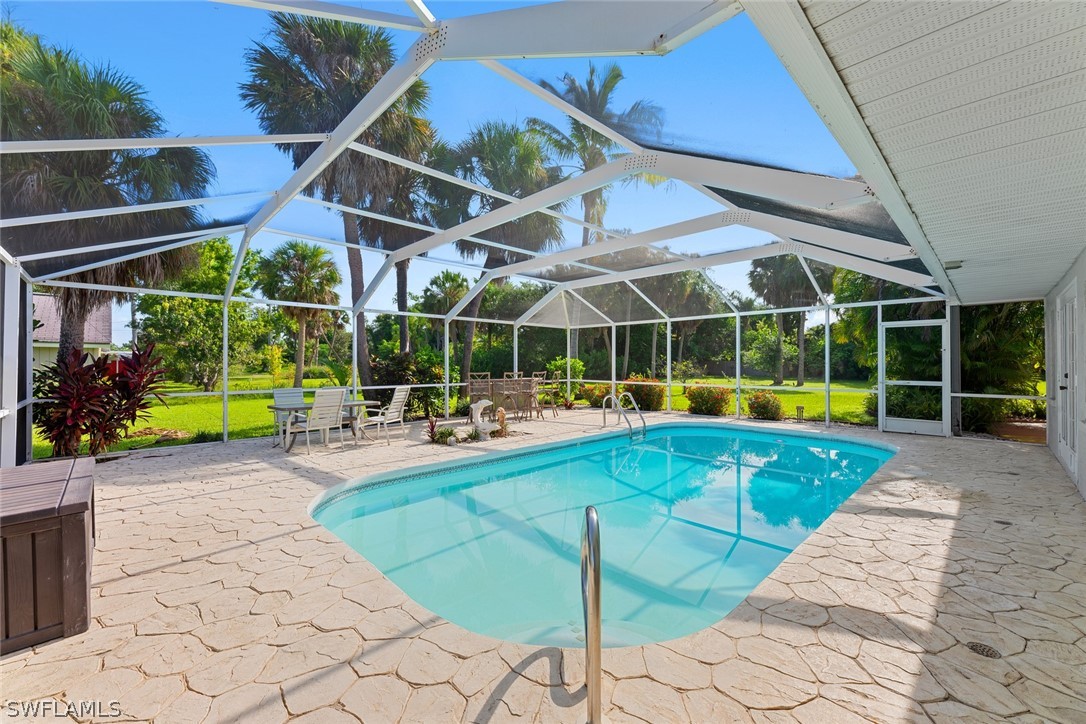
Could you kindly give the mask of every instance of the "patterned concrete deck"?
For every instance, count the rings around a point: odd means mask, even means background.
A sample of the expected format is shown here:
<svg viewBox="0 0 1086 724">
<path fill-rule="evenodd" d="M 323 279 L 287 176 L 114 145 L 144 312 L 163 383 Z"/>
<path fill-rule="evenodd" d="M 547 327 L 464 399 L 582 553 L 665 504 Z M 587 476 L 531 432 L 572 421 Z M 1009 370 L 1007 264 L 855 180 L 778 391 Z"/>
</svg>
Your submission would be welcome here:
<svg viewBox="0 0 1086 724">
<path fill-rule="evenodd" d="M 467 632 L 414 604 L 365 560 L 306 516 L 306 506 L 320 491 L 359 474 L 581 435 L 597 430 L 599 413 L 564 413 L 559 420 L 522 425 L 529 435 L 452 449 L 425 445 L 417 427 L 407 442 L 320 450 L 310 457 L 282 454 L 263 439 L 148 452 L 100 466 L 98 473 L 98 541 L 93 570 L 92 628 L 88 633 L 0 659 L 3 700 L 119 701 L 125 718 L 156 721 L 352 722 L 583 721 L 582 652 L 505 643 Z M 725 619 L 696 635 L 664 644 L 604 651 L 604 709 L 610 722 L 637 721 L 1086 721 L 1086 505 L 1047 449 L 1015 443 L 922 438 L 837 429 L 833 433 L 886 440 L 902 450 Z M 975 641 L 993 646 L 1003 658 L 984 658 L 963 645 Z"/>
</svg>

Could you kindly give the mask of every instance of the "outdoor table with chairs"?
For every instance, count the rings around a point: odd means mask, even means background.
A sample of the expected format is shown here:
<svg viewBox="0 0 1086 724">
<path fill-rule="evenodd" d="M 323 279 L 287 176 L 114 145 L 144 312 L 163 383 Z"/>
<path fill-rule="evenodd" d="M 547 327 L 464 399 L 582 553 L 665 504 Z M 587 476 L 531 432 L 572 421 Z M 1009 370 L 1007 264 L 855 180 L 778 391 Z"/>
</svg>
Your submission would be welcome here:
<svg viewBox="0 0 1086 724">
<path fill-rule="evenodd" d="M 506 412 L 521 420 L 531 419 L 535 416 L 544 418 L 543 407 L 549 407 L 557 418 L 556 390 L 557 384 L 553 393 L 547 386 L 547 372 L 534 372 L 531 377 L 524 377 L 520 371 L 504 373 L 502 379 L 491 379 L 489 372 L 471 373 L 468 382 L 468 394 L 470 404 L 484 399 L 491 400 L 496 404 L 491 408 L 490 415 L 495 415 L 497 406 L 505 408 Z M 541 403 L 539 399 L 541 394 L 547 394 L 547 402 Z"/>
<path fill-rule="evenodd" d="M 381 428 L 385 429 L 386 441 L 390 443 L 388 423 L 399 423 L 405 439 L 404 414 L 410 389 L 407 385 L 395 388 L 391 402 L 385 408 L 380 408 L 380 402 L 375 400 L 349 399 L 345 388 L 321 388 L 316 390 L 312 402 L 305 401 L 302 388 L 293 388 L 273 391 L 273 403 L 267 407 L 274 414 L 277 427 L 277 445 L 282 444 L 287 452 L 291 451 L 299 435 L 304 433 L 307 447 L 307 455 L 311 450 L 310 433 L 315 431 L 320 433 L 325 445 L 331 441 L 331 430 L 339 429 L 341 447 L 345 445 L 343 427 L 348 424 L 356 444 L 360 434 L 370 439 L 365 431 L 366 427 L 375 426 L 379 435 Z M 379 408 L 374 415 L 368 414 L 368 408 Z"/>
</svg>

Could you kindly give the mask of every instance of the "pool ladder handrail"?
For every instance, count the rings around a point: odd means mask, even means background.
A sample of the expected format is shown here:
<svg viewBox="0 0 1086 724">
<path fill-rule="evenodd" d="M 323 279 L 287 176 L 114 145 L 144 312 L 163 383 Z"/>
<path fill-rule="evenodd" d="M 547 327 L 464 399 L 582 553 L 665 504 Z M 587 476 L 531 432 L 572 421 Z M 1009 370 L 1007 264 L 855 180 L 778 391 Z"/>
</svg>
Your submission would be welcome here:
<svg viewBox="0 0 1086 724">
<path fill-rule="evenodd" d="M 607 405 L 608 401 L 613 401 L 613 407 L 622 419 L 627 423 L 631 439 L 633 438 L 634 431 L 627 412 L 622 406 L 621 401 L 625 398 L 629 398 L 633 408 L 639 416 L 640 421 L 642 425 L 642 437 L 647 433 L 647 424 L 645 418 L 636 401 L 630 392 L 626 391 L 619 395 L 611 394 L 607 395 L 602 402 L 603 420 L 603 426 L 606 427 L 607 423 Z"/>
<path fill-rule="evenodd" d="M 601 579 L 600 552 L 600 535 L 598 514 L 594 506 L 587 506 L 582 527 L 581 546 L 581 582 L 585 637 L 585 681 L 588 724 L 600 724 L 602 720 L 601 688 L 602 684 L 601 664 L 601 646 L 602 632 L 600 583 Z"/>
</svg>

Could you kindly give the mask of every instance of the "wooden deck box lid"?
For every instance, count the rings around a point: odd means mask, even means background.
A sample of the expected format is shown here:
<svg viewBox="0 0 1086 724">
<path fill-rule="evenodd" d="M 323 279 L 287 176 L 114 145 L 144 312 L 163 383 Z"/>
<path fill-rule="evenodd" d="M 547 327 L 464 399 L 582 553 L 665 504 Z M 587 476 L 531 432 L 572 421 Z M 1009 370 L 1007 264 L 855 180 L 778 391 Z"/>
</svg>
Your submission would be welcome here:
<svg viewBox="0 0 1086 724">
<path fill-rule="evenodd" d="M 80 458 L 72 460 L 60 460 L 22 466 L 14 468 L 0 469 L 0 525 L 5 526 L 52 517 L 68 515 L 89 510 L 93 492 L 93 475 L 95 462 L 93 458 Z"/>
</svg>

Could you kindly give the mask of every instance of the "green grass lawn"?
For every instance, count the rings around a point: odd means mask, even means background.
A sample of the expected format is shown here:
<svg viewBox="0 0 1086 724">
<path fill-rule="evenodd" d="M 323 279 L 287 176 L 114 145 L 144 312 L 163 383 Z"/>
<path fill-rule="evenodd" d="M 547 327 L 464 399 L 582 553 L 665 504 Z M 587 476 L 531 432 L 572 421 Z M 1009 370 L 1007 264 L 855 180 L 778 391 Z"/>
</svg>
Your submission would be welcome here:
<svg viewBox="0 0 1086 724">
<path fill-rule="evenodd" d="M 864 399 L 871 389 L 867 380 L 833 380 L 830 401 L 831 420 L 845 423 L 875 425 L 877 421 L 864 412 Z M 808 380 L 804 387 L 786 390 L 774 390 L 773 393 L 780 397 L 785 417 L 795 419 L 797 406 L 803 405 L 805 420 L 816 421 L 824 419 L 825 411 L 825 389 L 822 380 Z M 689 406 L 688 400 L 683 394 L 683 385 L 672 384 L 672 410 L 685 411 Z M 726 385 L 734 389 L 734 378 L 706 377 L 690 381 L 687 385 L 704 384 Z M 772 386 L 772 380 L 767 378 L 748 378 L 744 377 L 742 381 L 744 386 L 743 397 L 754 390 L 748 390 L 747 385 Z M 731 403 L 734 414 L 734 397 Z M 847 388 L 856 392 L 843 391 Z M 744 403 L 743 414 L 747 412 Z"/>
<path fill-rule="evenodd" d="M 168 406 L 156 403 L 151 408 L 151 418 L 136 425 L 127 437 L 112 450 L 117 451 L 222 440 L 222 405 L 220 395 L 167 398 Z M 232 395 L 229 404 L 229 430 L 231 439 L 239 439 L 274 435 L 275 429 L 272 413 L 267 409 L 273 397 L 269 394 Z M 834 387 L 855 389 L 856 392 L 831 392 L 831 417 L 834 421 L 874 425 L 874 420 L 863 413 L 863 401 L 868 389 L 866 381 L 834 381 Z M 815 380 L 802 389 L 775 392 L 781 397 L 786 417 L 795 417 L 797 404 L 805 406 L 805 419 L 817 421 L 824 418 L 824 388 Z M 230 390 L 266 389 L 271 386 L 271 375 L 237 375 L 230 378 Z M 672 410 L 685 411 L 689 405 L 681 384 L 672 384 Z M 52 453 L 51 444 L 36 434 L 34 445 L 34 459 L 49 457 Z M 734 385 L 734 380 L 730 378 L 710 377 L 687 382 Z M 167 393 L 195 392 L 193 386 L 170 383 Z M 331 383 L 319 380 L 304 380 L 306 388 L 315 388 Z M 771 379 L 744 379 L 744 384 L 769 385 Z M 160 432 L 152 435 L 139 435 L 140 431 L 151 428 Z M 182 434 L 175 437 L 167 434 L 163 437 L 161 431 L 177 431 Z"/>
</svg>

